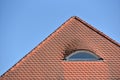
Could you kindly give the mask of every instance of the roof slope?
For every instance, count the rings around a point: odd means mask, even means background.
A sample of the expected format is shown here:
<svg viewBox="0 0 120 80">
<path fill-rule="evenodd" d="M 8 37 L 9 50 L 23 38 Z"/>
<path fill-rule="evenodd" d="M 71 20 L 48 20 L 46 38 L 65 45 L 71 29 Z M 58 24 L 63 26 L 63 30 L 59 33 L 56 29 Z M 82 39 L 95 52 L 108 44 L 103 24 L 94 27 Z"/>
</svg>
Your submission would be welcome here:
<svg viewBox="0 0 120 80">
<path fill-rule="evenodd" d="M 115 80 L 120 79 L 120 54 L 120 44 L 117 43 L 111 39 L 110 38 L 94 28 L 90 25 L 85 22 L 79 18 L 77 17 L 72 17 L 68 20 L 60 27 L 47 38 L 36 47 L 28 54 L 23 58 L 15 65 L 4 74 L 1 76 L 1 80 L 17 80 L 21 79 L 26 80 L 26 79 L 43 80 L 51 80 L 49 79 L 56 80 L 71 80 L 75 79 L 82 80 L 97 80 L 95 79 L 102 80 L 110 80 L 108 79 Z M 100 56 L 105 60 L 101 61 L 79 61 L 75 62 L 71 61 L 65 61 L 63 60 L 64 56 L 66 53 L 66 51 L 76 50 L 78 49 L 84 49 L 89 50 L 95 53 Z"/>
</svg>

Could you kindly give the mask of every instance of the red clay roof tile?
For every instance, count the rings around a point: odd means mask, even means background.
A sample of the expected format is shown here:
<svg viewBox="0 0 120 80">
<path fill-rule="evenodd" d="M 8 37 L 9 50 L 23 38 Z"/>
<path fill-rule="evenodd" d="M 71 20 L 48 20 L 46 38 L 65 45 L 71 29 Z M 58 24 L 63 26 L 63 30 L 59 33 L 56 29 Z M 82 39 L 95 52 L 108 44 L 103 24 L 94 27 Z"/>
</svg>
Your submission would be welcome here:
<svg viewBox="0 0 120 80">
<path fill-rule="evenodd" d="M 67 21 L 60 27 L 47 38 L 36 47 L 28 54 L 23 58 L 15 65 L 4 74 L 1 76 L 1 80 L 17 80 L 21 79 L 26 80 L 26 79 L 43 80 L 97 80 L 119 80 L 120 78 L 120 44 L 117 43 L 96 29 L 79 18 L 77 17 L 72 17 Z M 103 61 L 67 61 L 63 60 L 64 56 L 66 53 L 65 51 L 77 50 L 78 49 L 84 49 L 89 50 L 95 53 L 104 59 Z"/>
</svg>

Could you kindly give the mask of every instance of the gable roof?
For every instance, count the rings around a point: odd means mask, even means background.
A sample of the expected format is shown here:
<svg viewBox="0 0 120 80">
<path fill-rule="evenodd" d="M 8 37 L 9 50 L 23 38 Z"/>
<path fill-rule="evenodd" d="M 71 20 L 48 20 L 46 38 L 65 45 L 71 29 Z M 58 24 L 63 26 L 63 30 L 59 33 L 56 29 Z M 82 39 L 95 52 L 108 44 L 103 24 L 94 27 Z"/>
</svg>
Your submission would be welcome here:
<svg viewBox="0 0 120 80">
<path fill-rule="evenodd" d="M 1 76 L 1 79 L 66 79 L 70 80 L 75 79 L 100 79 L 115 79 L 120 78 L 119 74 L 120 70 L 119 71 L 120 59 L 119 61 L 120 53 L 120 44 L 119 44 L 107 36 L 90 25 L 84 21 L 79 18 L 75 16 L 69 19 L 63 24 L 54 32 L 43 41 L 17 63 L 14 66 Z M 103 58 L 105 60 L 102 62 L 67 62 L 63 60 L 66 49 L 68 51 L 75 50 L 77 49 L 86 49 L 92 51 Z"/>
</svg>

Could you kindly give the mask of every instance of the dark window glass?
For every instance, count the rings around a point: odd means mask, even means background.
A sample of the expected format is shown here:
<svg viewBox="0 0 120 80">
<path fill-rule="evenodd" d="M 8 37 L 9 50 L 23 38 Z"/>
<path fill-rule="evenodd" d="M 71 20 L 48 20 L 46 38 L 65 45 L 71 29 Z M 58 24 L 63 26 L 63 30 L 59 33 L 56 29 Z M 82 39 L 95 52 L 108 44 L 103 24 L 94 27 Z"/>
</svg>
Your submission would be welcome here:
<svg viewBox="0 0 120 80">
<path fill-rule="evenodd" d="M 68 56 L 67 55 L 66 60 L 71 61 L 78 61 L 80 60 L 83 61 L 81 60 L 86 61 L 90 61 L 101 60 L 103 59 L 93 53 L 88 51 L 76 51 L 74 52 Z"/>
</svg>

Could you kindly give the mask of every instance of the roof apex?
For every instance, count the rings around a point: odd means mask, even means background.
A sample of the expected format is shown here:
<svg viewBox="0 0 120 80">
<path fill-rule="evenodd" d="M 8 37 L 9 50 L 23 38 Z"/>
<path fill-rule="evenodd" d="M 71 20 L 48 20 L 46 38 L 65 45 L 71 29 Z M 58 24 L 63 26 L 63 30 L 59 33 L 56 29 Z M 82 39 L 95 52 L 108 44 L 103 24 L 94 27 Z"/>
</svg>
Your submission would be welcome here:
<svg viewBox="0 0 120 80">
<path fill-rule="evenodd" d="M 76 16 L 72 16 L 70 19 L 75 19 L 79 21 L 94 31 L 108 40 L 119 47 L 120 47 L 120 44 L 108 36 L 106 35 L 102 32 L 98 30 L 91 25 L 87 23 L 87 22 Z M 69 19 L 67 20 L 69 21 Z M 66 22 L 67 22 L 67 21 L 66 20 Z"/>
</svg>

